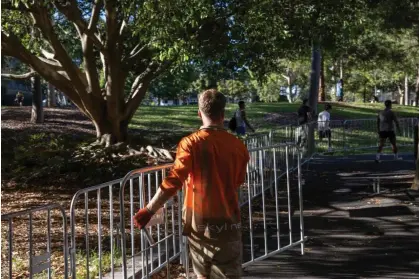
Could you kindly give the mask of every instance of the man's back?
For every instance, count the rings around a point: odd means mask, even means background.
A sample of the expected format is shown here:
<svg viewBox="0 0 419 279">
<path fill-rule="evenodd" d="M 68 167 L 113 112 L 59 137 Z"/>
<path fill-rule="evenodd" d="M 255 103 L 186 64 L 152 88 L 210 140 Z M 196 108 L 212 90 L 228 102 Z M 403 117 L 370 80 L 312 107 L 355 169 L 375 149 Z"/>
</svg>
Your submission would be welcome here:
<svg viewBox="0 0 419 279">
<path fill-rule="evenodd" d="M 391 109 L 386 108 L 386 109 L 380 112 L 378 116 L 380 123 L 380 131 L 392 131 L 394 130 L 394 126 L 393 122 L 396 121 L 396 117 L 394 113 Z"/>
<path fill-rule="evenodd" d="M 208 128 L 200 130 L 182 139 L 179 145 L 177 157 L 185 159 L 178 160 L 186 164 L 192 164 L 184 169 L 190 169 L 186 185 L 183 217 L 185 234 L 194 234 L 201 238 L 222 239 L 235 238 L 239 232 L 240 224 L 240 216 L 238 200 L 238 187 L 245 182 L 246 166 L 249 159 L 248 151 L 244 144 L 238 139 L 224 130 Z M 170 187 L 170 177 L 168 177 L 162 185 Z M 175 181 L 176 172 L 171 173 Z M 175 165 L 175 169 L 180 167 Z"/>
</svg>

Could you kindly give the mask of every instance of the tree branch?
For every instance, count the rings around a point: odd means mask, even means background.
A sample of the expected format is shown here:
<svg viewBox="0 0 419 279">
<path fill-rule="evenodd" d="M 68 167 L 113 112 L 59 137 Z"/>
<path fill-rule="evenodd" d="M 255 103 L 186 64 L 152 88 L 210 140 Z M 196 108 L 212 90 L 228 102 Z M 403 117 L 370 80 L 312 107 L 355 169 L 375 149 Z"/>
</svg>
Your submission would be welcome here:
<svg viewBox="0 0 419 279">
<path fill-rule="evenodd" d="M 124 118 L 127 122 L 131 119 L 144 97 L 147 89 L 151 81 L 162 72 L 168 68 L 174 61 L 166 61 L 160 64 L 153 61 L 145 71 L 138 76 L 137 77 L 133 84 L 130 95 L 126 102 L 126 107 L 124 115 Z"/>
<path fill-rule="evenodd" d="M 68 20 L 72 22 L 76 25 L 80 32 L 87 35 L 88 37 L 95 45 L 100 51 L 104 51 L 104 47 L 102 42 L 99 36 L 95 34 L 95 30 L 97 22 L 100 17 L 100 11 L 101 9 L 100 0 L 97 0 L 93 7 L 91 21 L 90 19 L 89 25 L 84 21 L 79 8 L 78 9 L 78 4 L 76 0 L 69 0 L 64 3 L 59 0 L 55 0 L 54 3 L 55 7 L 63 14 L 65 15 Z"/>
<path fill-rule="evenodd" d="M 13 33 L 7 34 L 2 31 L 1 34 L 1 45 L 2 55 L 5 55 L 17 58 L 24 63 L 28 65 L 35 71 L 58 89 L 63 92 L 84 112 L 83 106 L 80 98 L 74 89 L 72 81 L 65 75 L 67 74 L 61 67 L 61 70 L 57 67 L 42 61 L 42 60 L 30 52 L 24 47 L 20 41 Z M 64 74 L 60 74 L 61 71 Z"/>
<path fill-rule="evenodd" d="M 91 16 L 88 26 L 88 30 L 91 31 L 95 31 L 97 28 L 97 24 L 100 17 L 100 12 L 103 6 L 103 1 L 101 0 L 96 0 L 94 4 L 92 9 Z"/>
<path fill-rule="evenodd" d="M 54 31 L 54 28 L 50 17 L 48 11 L 45 7 L 38 4 L 33 4 L 35 5 L 32 7 L 33 11 L 31 14 L 36 25 L 42 32 L 46 39 L 47 38 L 51 45 L 54 51 L 54 59 L 58 60 L 63 67 L 67 72 L 73 83 L 78 92 L 84 92 L 86 86 L 85 82 L 85 78 L 80 70 L 73 62 L 68 53 L 61 43 L 57 35 Z"/>
<path fill-rule="evenodd" d="M 12 79 L 21 80 L 27 79 L 35 76 L 36 74 L 36 72 L 34 71 L 29 72 L 24 74 L 9 74 L 3 73 L 1 75 L 1 77 Z"/>
</svg>

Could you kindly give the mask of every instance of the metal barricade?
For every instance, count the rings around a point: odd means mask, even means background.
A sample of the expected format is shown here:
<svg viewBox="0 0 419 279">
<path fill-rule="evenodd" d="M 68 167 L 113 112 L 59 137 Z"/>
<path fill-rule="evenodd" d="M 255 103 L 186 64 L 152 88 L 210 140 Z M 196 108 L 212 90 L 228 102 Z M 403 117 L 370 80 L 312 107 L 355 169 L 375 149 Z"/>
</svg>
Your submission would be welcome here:
<svg viewBox="0 0 419 279">
<path fill-rule="evenodd" d="M 71 270 L 72 278 L 103 278 L 106 273 L 112 278 L 117 275 L 121 260 L 120 236 L 121 232 L 118 225 L 119 219 L 119 201 L 118 196 L 120 185 L 122 179 L 116 180 L 83 189 L 76 192 L 72 199 L 70 207 L 70 223 L 71 229 L 70 234 L 71 244 L 70 248 Z"/>
<path fill-rule="evenodd" d="M 258 134 L 256 135 L 252 135 L 246 138 L 244 142 L 248 149 L 256 148 L 261 147 L 272 145 L 272 133 L 271 131 L 267 133 Z"/>
<path fill-rule="evenodd" d="M 344 150 L 355 150 L 375 148 L 378 146 L 379 137 L 377 131 L 377 119 L 357 119 L 355 120 L 348 120 L 344 121 L 343 125 L 344 131 Z M 416 118 L 399 118 L 400 130 L 400 135 L 395 126 L 394 128 L 397 138 L 397 146 L 408 146 L 413 145 L 414 139 L 414 128 L 417 123 L 418 119 Z"/>
<path fill-rule="evenodd" d="M 2 244 L 2 248 L 8 251 L 7 257 L 2 259 L 2 271 L 1 278 L 7 278 L 26 277 L 33 278 L 41 275 L 47 278 L 58 277 L 68 278 L 68 258 L 67 221 L 64 209 L 58 204 L 47 205 L 12 213 L 1 215 L 2 229 L 7 227 L 7 245 Z M 52 265 L 53 261 L 56 266 L 62 267 L 62 269 L 54 269 Z M 62 219 L 62 223 L 57 228 L 57 219 Z M 21 272 L 21 274 L 16 274 L 16 272 Z"/>
<path fill-rule="evenodd" d="M 132 171 L 127 174 L 121 183 L 121 188 L 119 193 L 121 222 L 120 223 L 121 231 L 127 231 L 122 237 L 122 260 L 123 278 L 128 278 L 129 274 L 134 278 L 148 278 L 159 271 L 166 266 L 169 273 L 169 263 L 182 255 L 181 261 L 187 261 L 186 253 L 184 253 L 184 240 L 182 236 L 182 224 L 181 220 L 182 210 L 182 192 L 178 192 L 176 196 L 171 198 L 164 206 L 163 210 L 159 214 L 164 216 L 162 223 L 158 222 L 149 226 L 146 231 L 139 232 L 135 230 L 133 220 L 135 213 L 134 207 L 137 203 L 139 208 L 144 207 L 152 198 L 166 175 L 166 172 L 172 167 L 172 164 L 167 165 L 144 168 Z M 152 244 L 148 242 L 147 233 L 153 239 L 157 239 L 156 243 Z M 129 180 L 129 195 L 126 195 L 125 187 Z M 125 208 L 127 204 L 130 208 Z M 129 244 L 127 240 L 128 235 Z"/>
<path fill-rule="evenodd" d="M 304 254 L 304 233 L 303 198 L 301 172 L 301 154 L 295 144 L 282 144 L 253 149 L 249 151 L 251 159 L 249 163 L 246 182 L 240 189 L 240 200 L 241 204 L 244 252 L 243 257 L 243 267 L 286 250 L 297 245 L 301 245 L 301 253 Z M 297 176 L 294 180 L 290 174 L 296 168 Z M 299 228 L 295 228 L 293 224 L 298 221 L 294 219 L 298 219 Z M 293 213 L 298 210 L 298 215 Z M 282 246 L 284 242 L 288 243 Z"/>
</svg>

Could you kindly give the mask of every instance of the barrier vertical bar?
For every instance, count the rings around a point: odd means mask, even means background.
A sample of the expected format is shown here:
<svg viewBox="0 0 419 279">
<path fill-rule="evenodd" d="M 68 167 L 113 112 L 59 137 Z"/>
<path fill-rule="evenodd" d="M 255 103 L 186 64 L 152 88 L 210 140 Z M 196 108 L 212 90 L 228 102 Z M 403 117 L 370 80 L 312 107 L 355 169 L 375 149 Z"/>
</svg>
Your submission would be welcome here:
<svg viewBox="0 0 419 279">
<path fill-rule="evenodd" d="M 49 255 L 50 259 L 49 259 L 51 262 L 51 218 L 50 209 L 48 209 L 47 214 L 47 251 Z M 51 266 L 49 266 L 48 271 L 48 279 L 51 279 Z M 65 239 L 62 240 L 65 241 Z"/>
<path fill-rule="evenodd" d="M 8 257 L 9 267 L 9 278 L 11 279 L 12 277 L 12 269 L 13 263 L 12 265 L 13 255 L 13 218 L 9 218 L 9 233 L 8 237 L 9 245 Z"/>
<path fill-rule="evenodd" d="M 165 277 L 170 279 L 170 265 L 169 258 L 170 260 L 169 253 L 169 246 L 168 241 L 169 241 L 167 237 L 168 235 L 168 216 L 167 204 L 164 205 L 165 222 L 164 227 L 165 225 L 165 243 L 166 255 L 167 273 L 166 271 L 167 277 Z M 159 259 L 161 258 L 159 253 Z"/>
<path fill-rule="evenodd" d="M 287 145 L 286 148 L 286 170 L 287 188 L 288 206 L 288 210 L 289 228 L 289 234 L 290 244 L 292 244 L 292 225 L 291 206 L 290 185 L 289 165 L 289 150 Z"/>
<path fill-rule="evenodd" d="M 264 236 L 265 255 L 268 253 L 267 236 L 266 215 L 265 200 L 264 178 L 263 161 L 262 150 L 259 150 L 259 162 L 261 177 L 262 197 L 262 204 L 263 216 Z"/>
<path fill-rule="evenodd" d="M 277 233 L 277 246 L 279 250 L 280 248 L 280 229 L 279 210 L 278 198 L 277 177 L 276 158 L 276 152 L 275 148 L 272 148 L 273 152 L 274 170 L 274 178 L 275 196 L 275 205 L 276 215 Z"/>
<path fill-rule="evenodd" d="M 157 227 L 157 243 L 158 241 L 157 248 L 157 255 L 159 255 L 158 258 L 158 266 L 162 265 L 161 264 L 161 256 L 160 258 L 161 252 L 160 234 L 160 225 L 158 222 Z M 155 181 L 156 193 L 158 190 L 159 184 L 158 173 L 157 171 L 155 174 L 156 183 Z M 166 252 L 167 253 L 168 253 L 167 249 Z"/>
<path fill-rule="evenodd" d="M 29 215 L 29 278 L 31 279 L 33 278 L 32 269 L 32 262 L 33 252 L 32 233 L 32 212 L 30 212 Z"/>
<path fill-rule="evenodd" d="M 111 233 L 110 237 L 111 255 L 111 275 L 113 279 L 114 279 L 115 274 L 114 267 L 114 250 L 115 252 L 114 245 L 113 232 L 114 228 L 113 219 L 114 216 L 113 211 L 113 198 L 112 185 L 109 185 L 109 193 L 110 215 L 110 233 Z"/>
<path fill-rule="evenodd" d="M 134 203 L 133 198 L 134 196 L 133 181 L 134 180 L 130 179 L 130 219 L 131 239 L 131 251 L 132 259 L 131 257 L 132 267 L 132 277 L 135 278 L 135 256 L 134 258 L 135 253 L 135 249 L 134 238 L 135 238 L 134 229 L 133 219 L 134 213 Z"/>
<path fill-rule="evenodd" d="M 84 198 L 85 196 L 85 221 L 86 219 L 85 226 L 85 233 L 86 253 L 86 272 L 87 278 L 91 278 L 89 276 L 89 269 L 90 271 L 89 262 L 89 230 L 88 205 L 88 193 L 85 193 Z M 75 260 L 75 256 L 73 260 L 74 262 L 74 268 L 73 272 L 74 272 L 73 276 L 75 276 L 76 271 L 75 266 L 76 258 Z M 74 242 L 73 244 L 73 248 L 74 250 L 76 246 Z M 76 235 L 72 236 L 75 237 L 75 236 Z"/>
<path fill-rule="evenodd" d="M 303 193 L 301 181 L 301 163 L 300 156 L 296 156 L 298 157 L 297 161 L 298 171 L 297 169 L 298 175 L 298 182 L 299 194 L 300 214 L 300 228 L 301 246 L 301 254 L 304 255 L 304 223 L 303 204 Z"/>
<path fill-rule="evenodd" d="M 252 206 L 251 187 L 250 183 L 251 175 L 249 169 L 249 163 L 247 166 L 247 178 L 248 184 L 247 182 L 248 188 L 248 197 L 249 215 L 249 225 L 250 241 L 251 257 L 251 261 L 255 260 L 254 259 L 254 254 L 253 235 L 253 231 L 252 212 Z"/>
<path fill-rule="evenodd" d="M 99 279 L 103 278 L 102 277 L 102 245 L 101 241 L 102 235 L 101 216 L 101 189 L 99 189 L 97 190 L 98 216 L 98 247 L 99 265 Z"/>
</svg>

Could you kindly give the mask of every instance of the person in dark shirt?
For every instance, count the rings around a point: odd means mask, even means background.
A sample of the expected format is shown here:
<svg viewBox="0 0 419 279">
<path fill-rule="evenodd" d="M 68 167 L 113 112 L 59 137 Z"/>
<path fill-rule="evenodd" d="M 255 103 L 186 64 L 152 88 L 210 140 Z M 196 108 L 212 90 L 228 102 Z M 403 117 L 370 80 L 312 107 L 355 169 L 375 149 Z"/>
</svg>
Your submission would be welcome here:
<svg viewBox="0 0 419 279">
<path fill-rule="evenodd" d="M 301 147 L 305 145 L 307 137 L 307 126 L 308 122 L 312 120 L 312 111 L 310 107 L 308 105 L 308 99 L 304 99 L 302 104 L 298 110 L 297 115 L 298 113 L 298 122 L 299 126 L 297 129 L 297 144 Z"/>
<path fill-rule="evenodd" d="M 308 99 L 304 99 L 302 104 L 298 110 L 298 124 L 300 125 L 307 124 L 309 120 L 310 122 L 311 120 L 311 109 L 308 105 Z"/>
<path fill-rule="evenodd" d="M 398 150 L 396 142 L 396 135 L 394 131 L 394 122 L 399 133 L 400 133 L 400 127 L 399 122 L 395 114 L 392 110 L 392 104 L 391 100 L 385 100 L 385 109 L 378 114 L 377 121 L 377 131 L 379 135 L 379 143 L 378 150 L 376 156 L 376 162 L 379 163 L 380 161 L 381 153 L 388 137 L 393 149 L 394 157 L 396 160 L 401 159 L 398 155 Z"/>
</svg>

